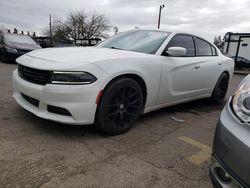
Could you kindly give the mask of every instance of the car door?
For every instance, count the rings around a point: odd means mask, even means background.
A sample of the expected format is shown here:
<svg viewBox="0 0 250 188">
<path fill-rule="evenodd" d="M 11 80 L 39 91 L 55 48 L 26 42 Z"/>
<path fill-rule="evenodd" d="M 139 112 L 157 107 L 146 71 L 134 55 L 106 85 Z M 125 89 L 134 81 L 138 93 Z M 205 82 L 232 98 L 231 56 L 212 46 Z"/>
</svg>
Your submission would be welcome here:
<svg viewBox="0 0 250 188">
<path fill-rule="evenodd" d="M 219 77 L 222 72 L 223 66 L 218 57 L 215 47 L 205 40 L 198 37 L 194 37 L 195 41 L 196 51 L 196 58 L 198 62 L 199 60 L 199 72 L 200 76 L 199 77 L 199 81 L 197 85 L 200 89 L 202 93 L 200 94 L 205 94 L 210 93 L 212 92 Z"/>
<path fill-rule="evenodd" d="M 187 51 L 186 55 L 181 57 L 176 57 L 165 55 L 163 59 L 162 66 L 162 71 L 160 87 L 159 92 L 158 103 L 159 105 L 164 104 L 168 104 L 181 102 L 187 100 L 194 98 L 203 94 L 203 88 L 202 84 L 200 71 L 201 65 L 204 59 L 196 57 L 196 53 L 195 42 L 193 36 L 184 34 L 176 34 L 170 41 L 165 50 L 171 47 L 184 47 Z"/>
</svg>

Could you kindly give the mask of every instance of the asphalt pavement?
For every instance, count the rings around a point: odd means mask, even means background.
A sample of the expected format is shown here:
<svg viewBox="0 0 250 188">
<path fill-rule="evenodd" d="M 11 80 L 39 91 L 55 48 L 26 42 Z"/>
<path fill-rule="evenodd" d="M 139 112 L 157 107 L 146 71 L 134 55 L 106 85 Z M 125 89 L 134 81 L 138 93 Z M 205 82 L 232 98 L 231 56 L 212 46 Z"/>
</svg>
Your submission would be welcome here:
<svg viewBox="0 0 250 188">
<path fill-rule="evenodd" d="M 99 187 L 163 187 L 188 187 L 193 188 L 212 187 L 208 173 L 213 136 L 218 118 L 224 105 L 215 106 L 204 100 L 195 101 L 159 110 L 142 116 L 131 131 L 122 135 L 110 137 L 100 134 L 92 125 L 86 126 L 77 126 L 65 125 L 41 119 L 19 107 L 12 97 L 11 74 L 17 65 L 0 62 L 0 178 L 0 187 Z M 227 98 L 231 95 L 245 75 L 234 75 L 230 84 Z"/>
</svg>

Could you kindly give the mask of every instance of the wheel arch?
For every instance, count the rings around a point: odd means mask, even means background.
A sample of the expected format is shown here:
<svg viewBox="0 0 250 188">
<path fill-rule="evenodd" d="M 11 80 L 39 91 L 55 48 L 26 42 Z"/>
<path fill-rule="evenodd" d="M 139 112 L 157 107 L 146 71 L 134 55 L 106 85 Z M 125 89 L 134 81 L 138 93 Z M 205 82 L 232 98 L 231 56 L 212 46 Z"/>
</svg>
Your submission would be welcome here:
<svg viewBox="0 0 250 188">
<path fill-rule="evenodd" d="M 222 73 L 220 76 L 225 73 L 226 75 L 227 73 L 227 77 L 228 75 L 229 79 L 231 79 L 230 76 L 229 71 L 226 70 L 223 72 Z"/>
<path fill-rule="evenodd" d="M 143 96 L 143 105 L 145 106 L 147 98 L 147 87 L 146 82 L 142 77 L 137 74 L 133 73 L 126 73 L 118 75 L 113 78 L 109 80 L 103 89 L 103 93 L 105 90 L 109 85 L 117 80 L 121 79 L 122 78 L 130 78 L 136 81 L 140 86 L 142 90 Z"/>
<path fill-rule="evenodd" d="M 226 74 L 228 77 L 230 81 L 230 75 L 229 71 L 225 70 L 219 75 L 219 76 L 216 81 L 213 87 L 213 91 L 211 92 L 213 92 L 219 80 L 223 74 Z"/>
</svg>

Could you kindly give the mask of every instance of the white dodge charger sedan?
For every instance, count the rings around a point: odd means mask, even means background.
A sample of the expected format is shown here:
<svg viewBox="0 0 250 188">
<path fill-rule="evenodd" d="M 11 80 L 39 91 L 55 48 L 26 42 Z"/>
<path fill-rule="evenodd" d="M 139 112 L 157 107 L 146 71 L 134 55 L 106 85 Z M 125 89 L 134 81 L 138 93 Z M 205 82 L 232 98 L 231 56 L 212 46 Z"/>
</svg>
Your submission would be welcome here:
<svg viewBox="0 0 250 188">
<path fill-rule="evenodd" d="M 75 124 L 79 125 L 95 123 L 101 130 L 108 134 L 120 134 L 129 130 L 141 114 L 172 105 L 202 98 L 210 98 L 213 103 L 221 103 L 226 95 L 229 81 L 232 76 L 234 68 L 234 62 L 223 55 L 214 45 L 199 37 L 190 34 L 157 30 L 133 30 L 120 34 L 108 39 L 95 47 L 84 47 L 56 48 L 37 50 L 26 54 L 17 59 L 18 67 L 13 73 L 14 97 L 18 104 L 27 110 L 40 117 L 67 124 Z"/>
</svg>

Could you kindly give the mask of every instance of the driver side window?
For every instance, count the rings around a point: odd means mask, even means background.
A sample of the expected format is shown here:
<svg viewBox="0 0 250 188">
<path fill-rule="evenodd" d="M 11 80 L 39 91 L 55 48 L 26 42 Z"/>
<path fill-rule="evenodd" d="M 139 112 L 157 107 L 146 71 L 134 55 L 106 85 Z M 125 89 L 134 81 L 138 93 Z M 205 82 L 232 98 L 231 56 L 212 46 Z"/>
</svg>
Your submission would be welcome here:
<svg viewBox="0 0 250 188">
<path fill-rule="evenodd" d="M 195 47 L 193 37 L 188 35 L 177 35 L 173 37 L 167 46 L 167 49 L 171 47 L 182 47 L 186 49 L 187 51 L 186 55 L 184 56 L 188 57 L 192 57 L 195 56 Z"/>
</svg>

